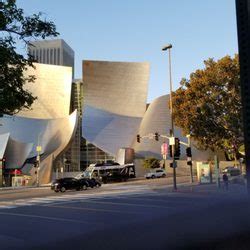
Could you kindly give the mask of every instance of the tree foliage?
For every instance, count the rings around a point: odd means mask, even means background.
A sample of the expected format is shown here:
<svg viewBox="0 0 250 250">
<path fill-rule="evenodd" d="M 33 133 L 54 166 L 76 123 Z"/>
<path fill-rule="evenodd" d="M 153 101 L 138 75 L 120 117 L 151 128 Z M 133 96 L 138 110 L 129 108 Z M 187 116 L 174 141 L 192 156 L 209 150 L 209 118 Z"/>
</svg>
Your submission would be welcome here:
<svg viewBox="0 0 250 250">
<path fill-rule="evenodd" d="M 240 93 L 240 83 L 239 60 L 237 54 L 233 58 L 226 56 L 217 61 L 210 59 L 204 61 L 205 66 L 204 69 L 199 69 L 190 74 L 190 79 L 182 79 L 181 86 L 173 95 L 173 115 L 175 124 L 183 129 L 183 133 L 190 134 L 197 142 L 197 147 L 201 149 L 222 150 L 226 152 L 234 150 L 235 154 L 243 143 L 243 132 L 242 107 Z"/>
<path fill-rule="evenodd" d="M 16 44 L 20 43 L 27 46 L 30 40 L 31 39 L 40 38 L 44 39 L 50 36 L 57 36 L 56 28 L 53 22 L 42 20 L 42 14 L 40 13 L 25 17 L 23 9 L 16 7 L 16 0 L 6 0 L 1 2 L 0 3 L 0 59 L 0 113 L 3 113 L 12 115 L 24 108 L 29 108 L 35 99 L 36 97 L 32 96 L 32 94 L 24 88 L 25 82 L 32 82 L 35 80 L 34 76 L 30 76 L 24 77 L 23 73 L 30 66 L 35 67 L 33 66 L 34 58 L 27 54 L 27 58 L 16 52 Z"/>
<path fill-rule="evenodd" d="M 143 161 L 143 167 L 146 168 L 159 168 L 160 166 L 160 161 L 158 159 L 151 157 L 152 158 L 148 158 Z"/>
</svg>

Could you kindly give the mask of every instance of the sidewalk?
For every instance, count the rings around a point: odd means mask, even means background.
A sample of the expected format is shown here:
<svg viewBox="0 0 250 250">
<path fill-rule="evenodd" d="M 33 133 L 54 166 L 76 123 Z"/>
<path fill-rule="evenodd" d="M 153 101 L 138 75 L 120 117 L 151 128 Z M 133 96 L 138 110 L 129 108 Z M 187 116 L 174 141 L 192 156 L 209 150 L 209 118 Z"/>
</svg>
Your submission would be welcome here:
<svg viewBox="0 0 250 250">
<path fill-rule="evenodd" d="M 50 186 L 50 184 L 44 184 L 38 187 L 36 186 L 26 186 L 10 187 L 1 187 L 0 189 L 0 193 L 1 191 L 14 190 L 19 190 L 30 189 L 28 190 L 33 189 L 49 188 Z"/>
</svg>

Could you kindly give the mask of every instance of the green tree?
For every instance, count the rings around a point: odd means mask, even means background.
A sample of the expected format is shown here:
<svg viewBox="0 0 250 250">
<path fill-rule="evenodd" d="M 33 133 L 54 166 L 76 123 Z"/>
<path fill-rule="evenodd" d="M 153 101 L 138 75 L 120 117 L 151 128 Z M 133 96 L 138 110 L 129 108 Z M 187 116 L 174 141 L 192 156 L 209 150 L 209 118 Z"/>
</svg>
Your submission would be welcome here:
<svg viewBox="0 0 250 250">
<path fill-rule="evenodd" d="M 33 82 L 36 78 L 33 76 L 24 77 L 23 73 L 27 70 L 28 66 L 33 66 L 34 58 L 27 54 L 27 58 L 16 52 L 16 44 L 20 43 L 26 46 L 29 44 L 30 39 L 39 38 L 44 39 L 50 36 L 57 36 L 56 28 L 53 22 L 47 21 L 41 19 L 42 15 L 41 13 L 30 15 L 32 16 L 25 16 L 23 9 L 16 7 L 16 0 L 6 0 L 0 2 L 0 31 L 1 35 L 0 40 L 0 108 L 0 114 L 7 114 L 11 115 L 17 113 L 24 108 L 30 108 L 31 105 L 36 98 L 28 91 L 24 88 L 25 82 Z"/>
<path fill-rule="evenodd" d="M 160 161 L 157 159 L 152 157 L 150 158 L 144 159 L 143 163 L 143 167 L 146 168 L 159 168 L 160 166 Z"/>
<path fill-rule="evenodd" d="M 202 149 L 221 150 L 228 152 L 233 150 L 235 156 L 243 142 L 243 133 L 242 110 L 240 92 L 240 77 L 238 56 L 236 54 L 233 58 L 226 56 L 217 61 L 210 59 L 204 61 L 205 66 L 204 69 L 199 69 L 190 74 L 190 79 L 182 79 L 181 83 L 181 87 L 177 89 L 173 95 L 173 111 L 174 123 L 178 126 L 182 128 L 185 134 L 191 134 L 192 138 L 196 140 L 198 148 Z"/>
</svg>

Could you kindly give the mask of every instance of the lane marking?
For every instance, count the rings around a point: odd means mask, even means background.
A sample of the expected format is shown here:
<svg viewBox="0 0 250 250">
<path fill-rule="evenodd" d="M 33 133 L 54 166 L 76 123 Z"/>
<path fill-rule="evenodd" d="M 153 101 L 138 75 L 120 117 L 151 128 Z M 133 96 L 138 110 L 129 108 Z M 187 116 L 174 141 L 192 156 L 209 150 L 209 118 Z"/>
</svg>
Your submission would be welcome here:
<svg viewBox="0 0 250 250">
<path fill-rule="evenodd" d="M 125 214 L 142 215 L 147 215 L 150 213 L 145 213 L 144 211 L 142 212 L 136 212 L 122 211 L 118 210 L 104 209 L 87 208 L 81 207 L 68 206 L 52 205 L 43 205 L 46 207 L 58 208 L 65 209 L 82 210 L 87 211 L 100 212 L 117 213 Z"/>
<path fill-rule="evenodd" d="M 137 207 L 135 206 L 140 207 L 157 208 L 163 209 L 162 208 L 166 209 L 167 208 L 171 209 L 173 207 L 171 207 L 156 205 L 139 204 L 119 202 L 116 203 L 116 202 L 97 201 L 93 200 L 85 200 L 83 201 L 79 200 L 77 201 L 69 201 L 58 203 L 54 203 L 47 206 L 53 206 L 62 204 L 70 204 L 78 202 L 83 203 L 83 202 L 90 203 L 98 204 L 115 205 L 128 206 Z M 44 205 L 42 206 L 46 206 L 48 205 Z"/>
<path fill-rule="evenodd" d="M 15 216 L 22 217 L 35 218 L 49 220 L 55 221 L 70 222 L 83 224 L 87 224 L 104 225 L 104 223 L 100 223 L 84 221 L 80 220 L 68 219 L 56 217 L 43 216 L 31 214 L 12 213 L 8 212 L 0 212 L 0 215 Z"/>
<path fill-rule="evenodd" d="M 16 208 L 18 206 L 12 206 L 4 205 L 0 205 L 0 209 L 5 209 Z"/>
</svg>

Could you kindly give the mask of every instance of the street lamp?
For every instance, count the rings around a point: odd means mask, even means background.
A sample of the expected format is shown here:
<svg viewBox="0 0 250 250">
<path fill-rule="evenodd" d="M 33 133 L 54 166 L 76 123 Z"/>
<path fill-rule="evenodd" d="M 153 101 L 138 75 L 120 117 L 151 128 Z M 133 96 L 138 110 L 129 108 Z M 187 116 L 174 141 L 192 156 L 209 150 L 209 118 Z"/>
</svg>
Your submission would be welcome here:
<svg viewBox="0 0 250 250">
<path fill-rule="evenodd" d="M 162 49 L 162 51 L 169 51 L 169 71 L 170 89 L 170 110 L 171 122 L 170 137 L 174 137 L 174 130 L 173 113 L 172 96 L 172 83 L 171 66 L 171 52 L 172 44 L 166 44 Z M 176 164 L 174 154 L 174 146 L 172 146 L 172 158 L 173 176 L 173 189 L 176 190 L 177 190 L 176 179 Z"/>
</svg>

